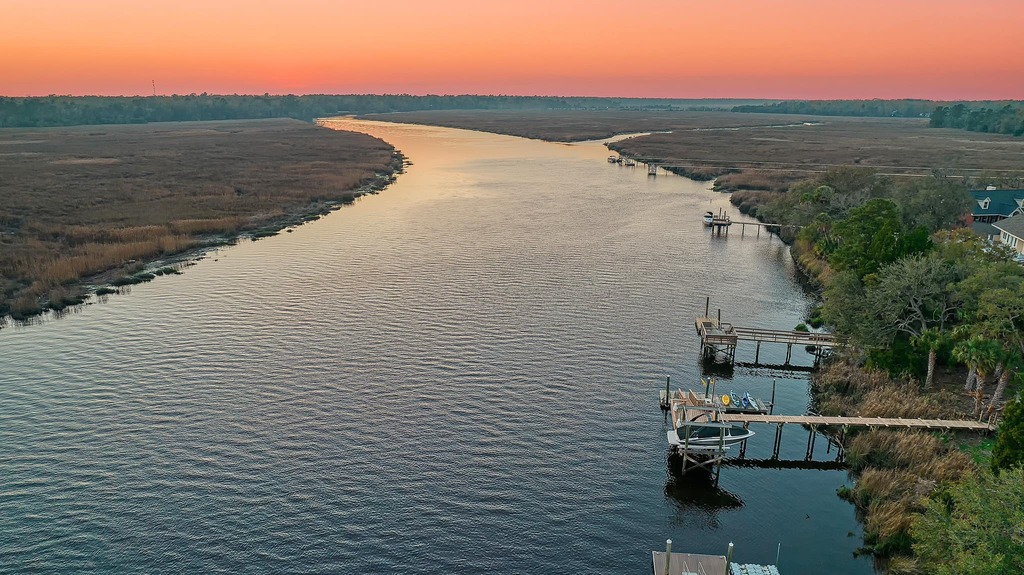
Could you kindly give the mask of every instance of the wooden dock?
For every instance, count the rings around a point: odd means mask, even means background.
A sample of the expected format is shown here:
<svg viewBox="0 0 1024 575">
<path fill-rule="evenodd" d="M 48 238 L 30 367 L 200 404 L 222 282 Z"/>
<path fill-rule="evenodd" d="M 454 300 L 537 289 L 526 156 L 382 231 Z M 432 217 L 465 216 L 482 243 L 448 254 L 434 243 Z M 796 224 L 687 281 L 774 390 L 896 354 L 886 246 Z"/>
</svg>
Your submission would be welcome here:
<svg viewBox="0 0 1024 575">
<path fill-rule="evenodd" d="M 762 423 L 782 425 L 789 423 L 814 427 L 825 426 L 848 427 L 922 429 L 947 430 L 959 430 L 989 432 L 995 431 L 995 426 L 988 423 L 968 420 L 917 419 L 913 418 L 882 418 L 847 416 L 749 414 L 744 413 L 720 413 L 719 418 L 722 422 L 747 424 L 754 423 Z"/>
<path fill-rule="evenodd" d="M 721 352 L 731 363 L 735 362 L 735 351 L 739 341 L 751 341 L 756 342 L 755 365 L 758 361 L 761 343 L 783 343 L 787 345 L 786 365 L 790 363 L 793 345 L 813 346 L 818 351 L 842 345 L 842 341 L 832 334 L 811 332 L 740 327 L 708 317 L 698 317 L 695 321 L 695 328 L 701 340 L 702 357 L 714 357 Z"/>
<path fill-rule="evenodd" d="M 777 567 L 773 565 L 741 564 L 733 562 L 733 555 L 734 545 L 730 541 L 726 555 L 709 555 L 686 553 L 672 553 L 672 540 L 666 540 L 666 552 L 652 551 L 652 575 L 780 575 Z"/>
<path fill-rule="evenodd" d="M 729 575 L 725 556 L 719 556 L 684 553 L 672 553 L 668 556 L 670 564 L 666 571 L 666 552 L 652 552 L 653 575 L 689 575 L 693 574 L 720 575 Z"/>
<path fill-rule="evenodd" d="M 659 393 L 659 401 L 664 408 L 667 397 L 674 429 L 685 424 L 676 420 L 677 411 L 688 409 L 705 410 L 718 425 L 742 424 L 745 429 L 752 423 L 776 424 L 772 455 L 772 460 L 777 460 L 780 454 L 782 430 L 787 423 L 806 426 L 809 430 L 805 455 L 805 461 L 813 457 L 819 427 L 839 429 L 835 436 L 827 435 L 829 450 L 835 444 L 839 450 L 836 455 L 837 462 L 843 458 L 843 443 L 850 428 L 855 427 L 955 431 L 966 431 L 986 433 L 994 432 L 996 428 L 992 423 L 969 420 L 956 420 L 909 418 L 886 418 L 851 416 L 793 415 L 780 415 L 757 413 L 728 413 L 710 397 L 703 397 L 688 390 L 678 389 L 670 398 L 667 391 Z M 704 468 L 710 470 L 716 484 L 729 447 L 724 445 L 724 434 L 721 443 L 716 449 L 692 449 L 689 445 L 672 447 L 672 453 L 682 458 L 681 472 L 685 474 L 690 469 Z M 740 459 L 745 456 L 747 440 L 740 442 Z"/>
</svg>

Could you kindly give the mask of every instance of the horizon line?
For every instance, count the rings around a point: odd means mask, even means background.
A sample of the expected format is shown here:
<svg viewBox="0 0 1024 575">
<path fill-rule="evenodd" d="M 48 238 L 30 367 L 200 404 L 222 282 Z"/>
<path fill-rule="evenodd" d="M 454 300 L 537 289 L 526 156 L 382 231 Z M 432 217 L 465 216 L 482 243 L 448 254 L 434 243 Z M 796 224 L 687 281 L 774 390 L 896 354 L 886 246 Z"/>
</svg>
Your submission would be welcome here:
<svg viewBox="0 0 1024 575">
<path fill-rule="evenodd" d="M 623 100 L 690 101 L 740 101 L 745 100 L 778 102 L 789 101 L 823 102 L 838 101 L 910 101 L 933 102 L 1014 102 L 1024 103 L 1024 99 L 1001 98 L 983 99 L 945 99 L 910 97 L 887 98 L 883 97 L 861 98 L 796 98 L 721 96 L 692 97 L 636 96 L 551 95 L 534 94 L 524 95 L 493 93 L 428 93 L 416 94 L 401 92 L 390 93 L 384 92 L 344 92 L 331 93 L 327 92 L 287 93 L 231 93 L 192 92 L 188 93 L 154 94 L 65 94 L 53 93 L 42 95 L 8 95 L 0 94 L 0 98 L 17 98 L 21 99 L 58 97 L 65 98 L 154 98 L 203 96 L 208 97 L 271 97 L 340 96 L 407 97 L 419 98 L 438 97 L 459 97 L 561 99 Z"/>
</svg>

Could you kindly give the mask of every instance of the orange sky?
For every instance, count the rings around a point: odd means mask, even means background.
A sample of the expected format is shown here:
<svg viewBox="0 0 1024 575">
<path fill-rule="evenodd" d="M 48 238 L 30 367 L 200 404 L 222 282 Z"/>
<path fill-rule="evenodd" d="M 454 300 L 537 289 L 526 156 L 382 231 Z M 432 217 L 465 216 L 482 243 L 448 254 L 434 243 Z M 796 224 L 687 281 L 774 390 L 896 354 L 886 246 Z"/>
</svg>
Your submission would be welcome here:
<svg viewBox="0 0 1024 575">
<path fill-rule="evenodd" d="M 1023 99 L 1024 90 L 1024 3 L 1019 0 L 518 0 L 513 2 L 478 0 L 334 0 L 0 0 L 0 95 L 93 94 L 151 94 L 154 79 L 158 93 L 462 93 L 663 97 Z"/>
</svg>

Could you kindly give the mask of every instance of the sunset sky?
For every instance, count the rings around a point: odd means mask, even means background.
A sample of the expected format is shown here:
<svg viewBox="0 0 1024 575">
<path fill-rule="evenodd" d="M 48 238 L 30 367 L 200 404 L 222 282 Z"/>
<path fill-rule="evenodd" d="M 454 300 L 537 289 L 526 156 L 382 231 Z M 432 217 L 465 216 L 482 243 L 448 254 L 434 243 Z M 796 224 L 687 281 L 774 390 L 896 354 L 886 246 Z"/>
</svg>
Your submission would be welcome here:
<svg viewBox="0 0 1024 575">
<path fill-rule="evenodd" d="M 1024 99 L 1024 2 L 1017 0 L 651 0 L 384 1 L 274 0 L 0 0 L 4 23 L 0 41 L 0 95 L 16 96 L 58 94 L 142 95 L 156 93 L 407 93 L 625 96 L 650 97 Z"/>
</svg>

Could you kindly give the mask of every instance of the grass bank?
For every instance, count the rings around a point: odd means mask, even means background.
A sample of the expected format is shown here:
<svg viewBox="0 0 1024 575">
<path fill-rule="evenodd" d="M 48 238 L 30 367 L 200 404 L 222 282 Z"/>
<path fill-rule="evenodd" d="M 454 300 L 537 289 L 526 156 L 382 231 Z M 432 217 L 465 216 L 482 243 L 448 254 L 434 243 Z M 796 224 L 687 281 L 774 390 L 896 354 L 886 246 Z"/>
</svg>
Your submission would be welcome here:
<svg viewBox="0 0 1024 575">
<path fill-rule="evenodd" d="M 991 439 L 970 433 L 952 434 L 933 432 L 879 429 L 875 430 L 851 430 L 844 440 L 847 460 L 857 479 L 853 488 L 841 489 L 838 494 L 854 504 L 864 525 L 864 552 L 873 554 L 894 573 L 899 573 L 912 556 L 911 527 L 915 518 L 925 510 L 929 497 L 938 489 L 987 466 L 992 444 Z M 812 393 L 814 410 L 824 415 L 942 419 L 972 419 L 972 403 L 964 398 L 962 374 L 959 370 L 943 370 L 933 391 L 922 393 L 920 383 L 910 378 L 893 378 L 884 372 L 865 368 L 844 358 L 831 362 L 813 378 Z"/>
<path fill-rule="evenodd" d="M 49 309 L 59 309 L 83 301 L 91 288 L 88 284 L 137 283 L 150 280 L 145 263 L 247 233 L 255 237 L 270 235 L 283 227 L 314 218 L 369 191 L 383 187 L 402 166 L 402 158 L 389 144 L 367 135 L 330 130 L 295 120 L 255 120 L 251 121 L 173 123 L 153 125 L 0 130 L 0 153 L 3 157 L 3 177 L 0 184 L 0 313 L 20 320 Z"/>
</svg>

